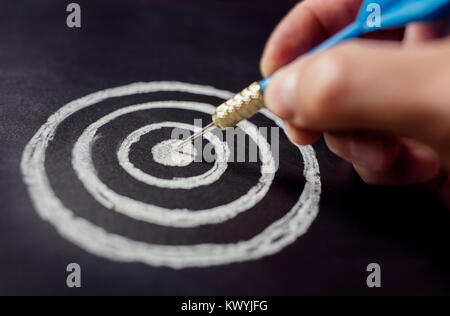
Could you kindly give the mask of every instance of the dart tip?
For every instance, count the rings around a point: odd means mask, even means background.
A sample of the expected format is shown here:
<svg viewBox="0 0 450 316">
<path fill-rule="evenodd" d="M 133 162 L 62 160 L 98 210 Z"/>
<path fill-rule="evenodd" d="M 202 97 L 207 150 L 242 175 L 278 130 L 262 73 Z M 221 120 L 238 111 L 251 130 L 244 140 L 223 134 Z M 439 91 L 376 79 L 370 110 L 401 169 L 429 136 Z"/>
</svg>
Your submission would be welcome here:
<svg viewBox="0 0 450 316">
<path fill-rule="evenodd" d="M 182 152 L 181 149 L 188 144 L 192 143 L 195 139 L 203 135 L 215 127 L 215 125 L 212 121 L 210 124 L 205 127 L 200 131 L 191 136 L 178 145 L 175 149 L 176 151 L 181 152 Z"/>
<path fill-rule="evenodd" d="M 183 147 L 187 145 L 189 143 L 191 143 L 193 139 L 196 134 L 192 136 L 187 139 L 178 145 L 175 149 L 177 152 L 182 152 Z"/>
</svg>

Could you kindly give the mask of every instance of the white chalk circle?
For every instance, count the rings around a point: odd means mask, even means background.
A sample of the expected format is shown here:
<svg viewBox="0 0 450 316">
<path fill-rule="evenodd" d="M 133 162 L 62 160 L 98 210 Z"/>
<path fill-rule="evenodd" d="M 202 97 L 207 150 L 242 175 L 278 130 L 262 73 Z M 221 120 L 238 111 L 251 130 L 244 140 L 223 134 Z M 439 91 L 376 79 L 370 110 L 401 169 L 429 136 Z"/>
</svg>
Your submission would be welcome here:
<svg viewBox="0 0 450 316">
<path fill-rule="evenodd" d="M 253 260 L 275 253 L 292 243 L 308 229 L 317 214 L 321 191 L 319 168 L 313 147 L 298 147 L 303 157 L 303 172 L 306 182 L 299 199 L 289 212 L 252 238 L 235 243 L 221 244 L 201 244 L 182 246 L 157 245 L 131 239 L 127 237 L 109 233 L 102 228 L 73 213 L 55 194 L 50 184 L 45 168 L 46 150 L 58 127 L 66 118 L 80 110 L 94 105 L 108 98 L 161 91 L 177 91 L 218 97 L 224 99 L 231 98 L 232 93 L 210 87 L 177 82 L 152 82 L 148 83 L 137 83 L 97 92 L 69 103 L 53 114 L 30 141 L 24 151 L 21 165 L 23 177 L 34 205 L 39 215 L 53 225 L 61 235 L 80 247 L 96 255 L 123 262 L 140 262 L 154 266 L 166 266 L 174 268 L 201 267 Z M 263 111 L 264 115 L 273 120 L 282 128 L 282 123 L 270 113 Z M 88 147 L 82 150 L 89 151 Z"/>
<path fill-rule="evenodd" d="M 77 175 L 88 192 L 101 204 L 107 208 L 137 220 L 155 224 L 173 227 L 192 227 L 222 223 L 253 207 L 265 197 L 275 176 L 275 161 L 267 141 L 254 124 L 247 121 L 242 122 L 240 126 L 258 146 L 261 160 L 260 177 L 257 183 L 243 195 L 228 203 L 211 208 L 199 210 L 192 210 L 187 208 L 177 209 L 171 209 L 133 199 L 115 192 L 99 179 L 91 154 L 91 149 L 95 141 L 97 132 L 102 126 L 123 115 L 139 111 L 154 109 L 178 109 L 198 111 L 210 114 L 214 113 L 215 107 L 206 103 L 174 101 L 160 101 L 128 106 L 115 111 L 103 117 L 86 128 L 75 144 L 72 153 L 72 164 Z M 143 177 L 139 180 L 161 187 L 176 188 L 180 186 L 187 188 L 198 186 L 201 182 L 208 181 L 214 182 L 220 175 L 221 169 L 217 172 L 213 168 L 207 177 L 199 176 L 196 183 L 190 183 L 183 179 L 162 181 L 149 175 L 133 174 Z M 137 169 L 132 170 L 129 161 L 127 164 L 127 146 L 124 146 L 124 150 L 118 154 L 120 164 L 130 172 L 137 172 Z M 219 152 L 218 158 L 224 159 L 223 156 L 228 154 L 228 149 Z M 170 126 L 170 122 L 164 122 L 163 125 Z M 207 136 L 214 140 L 209 132 Z M 221 146 L 216 146 L 219 151 Z"/>
<path fill-rule="evenodd" d="M 216 159 L 212 168 L 203 174 L 190 177 L 179 177 L 171 179 L 161 179 L 146 173 L 135 167 L 129 159 L 129 155 L 131 146 L 139 141 L 142 136 L 156 130 L 163 128 L 176 128 L 188 130 L 196 132 L 199 128 L 189 124 L 174 122 L 163 122 L 145 126 L 130 134 L 122 143 L 118 151 L 118 160 L 123 169 L 134 178 L 146 184 L 156 186 L 163 188 L 178 189 L 190 189 L 205 185 L 209 185 L 217 181 L 226 170 L 230 151 L 226 142 L 222 142 L 218 137 L 211 133 L 207 133 L 203 136 L 214 145 L 217 159 Z M 183 152 L 181 153 L 174 149 L 182 140 L 169 139 L 155 145 L 152 149 L 153 159 L 160 164 L 171 166 L 187 166 L 193 162 L 197 154 L 196 150 L 193 145 L 188 145 L 183 148 Z M 180 108 L 187 104 L 174 102 L 169 105 L 178 104 Z M 197 104 L 200 109 L 202 104 Z M 170 104 L 162 103 L 166 106 Z"/>
</svg>

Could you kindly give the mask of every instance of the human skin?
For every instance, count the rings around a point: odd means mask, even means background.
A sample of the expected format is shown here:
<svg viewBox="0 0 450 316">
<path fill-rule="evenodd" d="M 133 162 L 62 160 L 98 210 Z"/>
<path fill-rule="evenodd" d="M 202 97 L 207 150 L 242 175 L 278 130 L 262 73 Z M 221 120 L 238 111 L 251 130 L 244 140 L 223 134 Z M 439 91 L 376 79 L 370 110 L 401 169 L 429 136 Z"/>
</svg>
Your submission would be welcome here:
<svg viewBox="0 0 450 316">
<path fill-rule="evenodd" d="M 332 152 L 351 163 L 365 182 L 375 185 L 406 185 L 425 184 L 432 189 L 446 206 L 450 207 L 450 39 L 445 37 L 448 27 L 448 18 L 430 23 L 417 23 L 408 25 L 405 29 L 384 31 L 368 35 L 366 39 L 352 40 L 321 53 L 307 56 L 303 54 L 353 21 L 361 4 L 361 0 L 307 0 L 295 6 L 276 28 L 267 42 L 261 62 L 261 70 L 264 76 L 273 75 L 265 93 L 265 102 L 270 110 L 285 120 L 289 138 L 292 142 L 302 145 L 313 144 L 323 133 L 326 143 Z"/>
</svg>

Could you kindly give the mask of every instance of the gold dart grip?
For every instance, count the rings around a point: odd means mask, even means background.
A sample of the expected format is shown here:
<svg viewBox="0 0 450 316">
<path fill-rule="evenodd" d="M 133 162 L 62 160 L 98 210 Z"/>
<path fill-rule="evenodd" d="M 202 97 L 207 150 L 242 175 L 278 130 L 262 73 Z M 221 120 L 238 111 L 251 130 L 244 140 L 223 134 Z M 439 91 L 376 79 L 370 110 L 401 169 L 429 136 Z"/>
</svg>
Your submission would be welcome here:
<svg viewBox="0 0 450 316">
<path fill-rule="evenodd" d="M 212 118 L 214 124 L 222 130 L 234 126 L 241 121 L 251 117 L 258 112 L 261 108 L 265 107 L 263 94 L 260 86 L 258 82 L 254 82 L 249 86 L 224 103 L 223 103 L 217 108 L 215 113 Z"/>
</svg>

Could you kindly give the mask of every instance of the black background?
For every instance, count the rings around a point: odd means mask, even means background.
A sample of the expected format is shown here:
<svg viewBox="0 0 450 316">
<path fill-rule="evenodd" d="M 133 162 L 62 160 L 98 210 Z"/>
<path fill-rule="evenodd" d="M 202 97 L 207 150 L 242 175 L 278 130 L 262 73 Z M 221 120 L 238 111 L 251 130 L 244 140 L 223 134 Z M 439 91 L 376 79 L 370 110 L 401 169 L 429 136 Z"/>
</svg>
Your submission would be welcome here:
<svg viewBox="0 0 450 316">
<path fill-rule="evenodd" d="M 21 177 L 20 160 L 25 145 L 52 113 L 68 102 L 98 90 L 140 81 L 174 80 L 209 85 L 236 92 L 260 77 L 258 63 L 265 41 L 276 24 L 293 5 L 295 1 L 99 1 L 76 1 L 82 6 L 82 29 L 66 28 L 66 1 L 54 0 L 3 0 L 0 7 L 0 294 L 142 294 L 165 295 L 266 295 L 361 294 L 368 295 L 391 294 L 450 294 L 448 235 L 449 212 L 442 207 L 421 187 L 397 188 L 370 187 L 362 183 L 349 165 L 337 159 L 320 143 L 315 146 L 322 174 L 323 190 L 319 215 L 307 233 L 278 254 L 255 261 L 203 269 L 174 270 L 167 268 L 156 268 L 138 263 L 117 263 L 89 254 L 62 238 L 51 225 L 40 218 L 34 209 Z M 264 216 L 245 215 L 236 219 L 234 230 L 205 228 L 180 234 L 154 227 L 149 232 L 135 222 L 126 223 L 126 218 L 109 219 L 102 215 L 91 218 L 111 230 L 159 243 L 191 243 L 197 240 L 230 240 L 244 238 L 264 228 L 268 221 L 283 215 L 281 211 L 298 198 L 298 186 L 304 180 L 292 176 L 290 170 L 298 159 L 283 135 L 282 140 L 282 171 L 273 186 L 270 196 L 259 206 Z M 51 145 L 55 164 L 48 170 L 59 197 L 68 203 L 78 204 L 79 214 L 88 217 L 92 214 L 89 198 L 76 199 L 68 188 L 77 188 L 70 175 L 70 162 L 59 158 L 69 153 L 73 142 L 63 136 L 76 138 L 91 118 L 81 117 L 69 123 Z M 78 262 L 82 268 L 82 289 L 68 289 L 65 283 L 67 263 Z M 366 285 L 366 266 L 373 261 L 382 266 L 382 289 L 369 289 Z M 100 152 L 93 154 L 101 164 L 110 169 L 108 158 Z M 123 121 L 123 127 L 132 130 L 137 118 Z M 240 193 L 231 183 L 227 189 L 231 195 Z M 157 118 L 163 118 L 171 113 L 161 113 Z M 246 170 L 250 175 L 253 169 L 247 165 Z M 245 171 L 234 169 L 234 175 Z M 133 103 L 124 100 L 121 106 Z"/>
</svg>

